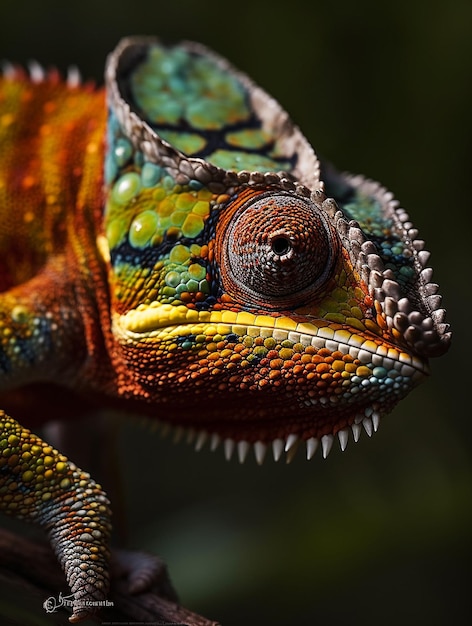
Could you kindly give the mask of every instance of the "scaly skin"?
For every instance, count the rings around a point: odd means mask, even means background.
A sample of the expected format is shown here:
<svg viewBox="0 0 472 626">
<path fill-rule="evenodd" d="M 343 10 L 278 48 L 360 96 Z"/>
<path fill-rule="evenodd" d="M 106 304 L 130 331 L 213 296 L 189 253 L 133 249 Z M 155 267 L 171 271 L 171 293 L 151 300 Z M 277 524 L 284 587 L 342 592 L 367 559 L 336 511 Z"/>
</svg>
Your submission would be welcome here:
<svg viewBox="0 0 472 626">
<path fill-rule="evenodd" d="M 9 69 L 0 84 L 0 251 L 0 400 L 31 422 L 57 417 L 57 406 L 28 411 L 15 390 L 26 385 L 33 399 L 47 383 L 122 406 L 175 426 L 198 430 L 197 448 L 211 435 L 212 447 L 223 441 L 227 458 L 235 448 L 243 461 L 252 443 L 260 463 L 270 442 L 278 459 L 285 448 L 289 458 L 302 440 L 311 459 L 319 443 L 326 457 L 336 434 L 344 450 L 350 430 L 357 441 L 362 423 L 369 434 L 378 427 L 379 419 L 428 374 L 428 358 L 444 353 L 451 340 L 423 246 L 406 214 L 380 185 L 361 178 L 341 175 L 318 161 L 311 146 L 276 102 L 222 59 L 195 43 L 166 48 L 150 39 L 125 40 L 109 58 L 106 75 L 108 116 L 103 91 L 62 81 L 53 73 L 43 78 L 36 67 L 30 80 L 17 69 Z M 107 543 L 110 527 L 108 501 L 99 486 L 51 447 L 3 413 L 1 509 L 46 526 L 77 600 L 104 598 L 107 591 Z M 72 548 L 63 546 L 63 527 L 73 539 Z M 87 613 L 77 606 L 72 619 L 81 619 Z M 74 565 L 76 559 L 86 560 L 85 570 Z"/>
<path fill-rule="evenodd" d="M 2 480 L 0 510 L 37 524 L 45 529 L 57 556 L 63 567 L 76 603 L 71 621 L 76 623 L 91 613 L 84 603 L 92 600 L 98 602 L 105 600 L 108 589 L 108 575 L 109 551 L 106 547 L 111 531 L 109 502 L 102 490 L 89 475 L 78 468 L 64 456 L 6 415 L 0 410 L 0 470 L 4 476 Z M 75 560 L 80 554 L 80 565 Z"/>
</svg>

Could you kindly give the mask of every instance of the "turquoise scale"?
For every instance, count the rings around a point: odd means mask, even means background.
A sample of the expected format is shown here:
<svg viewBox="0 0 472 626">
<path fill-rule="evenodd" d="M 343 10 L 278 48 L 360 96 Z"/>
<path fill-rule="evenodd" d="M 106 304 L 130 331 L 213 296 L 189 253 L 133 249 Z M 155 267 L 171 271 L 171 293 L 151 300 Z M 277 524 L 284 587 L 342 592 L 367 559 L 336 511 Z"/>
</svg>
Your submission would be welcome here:
<svg viewBox="0 0 472 626">
<path fill-rule="evenodd" d="M 293 164 L 279 153 L 276 138 L 262 130 L 262 123 L 249 104 L 249 95 L 246 88 L 236 76 L 225 71 L 212 60 L 180 48 L 165 48 L 155 44 L 150 50 L 146 58 L 130 77 L 130 90 L 131 98 L 139 114 L 160 136 L 174 147 L 188 156 L 201 158 L 223 169 L 237 171 L 287 171 L 293 168 Z"/>
</svg>

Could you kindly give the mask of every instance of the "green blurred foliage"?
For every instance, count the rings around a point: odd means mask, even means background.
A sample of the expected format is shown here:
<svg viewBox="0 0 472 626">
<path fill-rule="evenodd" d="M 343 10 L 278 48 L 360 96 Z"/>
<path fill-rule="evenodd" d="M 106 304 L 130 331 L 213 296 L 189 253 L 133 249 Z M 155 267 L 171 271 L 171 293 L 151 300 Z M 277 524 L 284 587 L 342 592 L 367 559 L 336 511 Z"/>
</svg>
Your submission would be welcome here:
<svg viewBox="0 0 472 626">
<path fill-rule="evenodd" d="M 342 169 L 367 174 L 393 190 L 426 240 L 455 335 L 451 352 L 433 364 L 433 376 L 397 407 L 370 442 L 365 434 L 343 453 L 334 449 L 327 462 L 318 455 L 309 464 L 300 455 L 290 467 L 268 461 L 259 469 L 252 459 L 243 466 L 224 462 L 222 452 L 194 454 L 190 448 L 171 444 L 127 424 L 120 445 L 131 546 L 156 551 L 167 559 L 175 583 L 185 604 L 229 626 L 248 624 L 279 626 L 290 624 L 435 625 L 470 623 L 471 493 L 471 403 L 465 375 L 469 368 L 466 349 L 471 349 L 470 178 L 472 67 L 472 4 L 467 0 L 385 3 L 368 0 L 330 2 L 293 0 L 223 2 L 88 0 L 72 3 L 50 0 L 1 0 L 0 56 L 24 63 L 33 57 L 46 66 L 78 64 L 84 75 L 100 82 L 106 55 L 123 35 L 152 33 L 171 40 L 187 38 L 204 42 L 239 66 L 282 103 L 320 153 Z"/>
</svg>

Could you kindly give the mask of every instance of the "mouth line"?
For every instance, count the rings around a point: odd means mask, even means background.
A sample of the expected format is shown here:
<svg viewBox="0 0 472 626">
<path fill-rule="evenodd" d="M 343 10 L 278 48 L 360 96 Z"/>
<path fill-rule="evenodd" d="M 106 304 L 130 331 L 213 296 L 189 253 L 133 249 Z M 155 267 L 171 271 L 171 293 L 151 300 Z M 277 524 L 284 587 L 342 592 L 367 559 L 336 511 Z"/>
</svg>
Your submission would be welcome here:
<svg viewBox="0 0 472 626">
<path fill-rule="evenodd" d="M 430 373 L 427 362 L 367 331 L 363 334 L 349 326 L 320 319 L 309 322 L 297 322 L 287 316 L 275 317 L 264 315 L 256 315 L 248 312 L 218 311 L 197 311 L 184 306 L 160 305 L 134 309 L 121 316 L 115 316 L 113 323 L 115 334 L 125 342 L 139 343 L 143 338 L 158 341 L 165 341 L 192 335 L 198 335 L 210 337 L 216 335 L 230 335 L 271 338 L 279 342 L 288 340 L 296 344 L 345 353 L 357 359 L 364 364 L 370 363 L 375 367 L 384 367 L 388 369 L 399 369 L 401 374 L 415 379 Z"/>
</svg>

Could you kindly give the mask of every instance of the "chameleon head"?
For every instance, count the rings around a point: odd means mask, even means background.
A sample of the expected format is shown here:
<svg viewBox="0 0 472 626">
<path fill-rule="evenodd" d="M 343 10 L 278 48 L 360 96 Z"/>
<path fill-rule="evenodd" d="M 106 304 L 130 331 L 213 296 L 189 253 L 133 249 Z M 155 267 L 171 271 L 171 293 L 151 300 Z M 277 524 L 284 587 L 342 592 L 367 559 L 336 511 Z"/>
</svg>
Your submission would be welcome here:
<svg viewBox="0 0 472 626">
<path fill-rule="evenodd" d="M 223 60 L 195 43 L 168 49 L 155 41 L 123 42 L 108 61 L 107 86 L 110 109 L 106 171 L 107 198 L 104 227 L 110 258 L 110 285 L 118 396 L 136 401 L 155 418 L 212 435 L 213 441 L 226 440 L 225 449 L 231 451 L 237 441 L 241 457 L 252 442 L 260 459 L 267 443 L 275 440 L 275 451 L 305 439 L 310 457 L 320 441 L 326 455 L 336 434 L 344 448 L 349 430 L 357 441 L 362 423 L 370 435 L 382 417 L 428 373 L 427 359 L 447 350 L 449 336 L 425 254 L 407 215 L 381 186 L 361 178 L 324 174 L 330 200 L 321 190 L 320 167 L 311 146 L 277 103 Z"/>
</svg>

